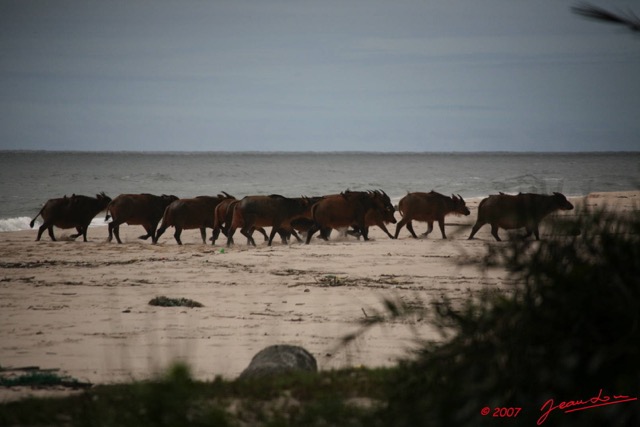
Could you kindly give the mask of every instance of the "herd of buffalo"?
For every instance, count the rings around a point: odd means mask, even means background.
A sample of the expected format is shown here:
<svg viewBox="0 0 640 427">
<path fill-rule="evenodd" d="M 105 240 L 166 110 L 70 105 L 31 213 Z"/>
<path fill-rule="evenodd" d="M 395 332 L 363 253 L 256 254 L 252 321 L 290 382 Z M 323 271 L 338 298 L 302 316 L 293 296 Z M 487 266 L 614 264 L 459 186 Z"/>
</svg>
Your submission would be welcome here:
<svg viewBox="0 0 640 427">
<path fill-rule="evenodd" d="M 140 239 L 151 238 L 154 244 L 170 226 L 175 228 L 174 237 L 178 244 L 182 244 L 180 237 L 183 229 L 200 229 L 203 243 L 206 243 L 206 228 L 214 229 L 211 240 L 214 245 L 221 232 L 227 237 L 227 246 L 233 244 L 233 237 L 237 228 L 248 240 L 248 244 L 256 245 L 252 235 L 254 231 L 261 232 L 270 246 L 277 233 L 285 243 L 292 236 L 302 242 L 297 232 L 305 232 L 307 245 L 315 233 L 326 240 L 333 229 L 344 230 L 368 240 L 369 226 L 378 226 L 393 240 L 405 225 L 413 237 L 417 238 L 411 221 L 428 222 L 428 229 L 423 235 L 432 233 L 434 220 L 438 222 L 442 237 L 446 239 L 444 217 L 449 214 L 466 215 L 471 214 L 462 197 L 454 195 L 450 197 L 434 192 L 411 192 L 401 199 L 397 208 L 402 218 L 398 222 L 395 217 L 396 210 L 385 191 L 347 191 L 341 193 L 317 197 L 288 198 L 278 195 L 256 195 L 238 199 L 224 192 L 216 196 L 204 196 L 180 199 L 173 195 L 122 194 L 113 199 L 102 193 L 92 197 L 76 195 L 48 200 L 30 224 L 32 229 L 38 216 L 42 217 L 36 240 L 47 230 L 51 239 L 55 241 L 53 226 L 64 229 L 76 228 L 73 238 L 80 236 L 86 241 L 88 226 L 97 214 L 106 210 L 105 221 L 111 219 L 108 225 L 110 242 L 114 236 L 120 244 L 119 228 L 121 224 L 142 225 L 146 232 Z M 544 195 L 529 193 L 510 195 L 501 193 L 484 198 L 478 206 L 478 217 L 469 237 L 471 240 L 483 225 L 490 224 L 492 235 L 499 241 L 498 229 L 526 228 L 526 238 L 532 234 L 539 240 L 538 224 L 547 215 L 558 210 L 572 210 L 573 206 L 563 194 Z M 395 234 L 391 235 L 386 226 L 397 223 Z M 270 236 L 266 234 L 264 227 L 271 227 Z"/>
</svg>

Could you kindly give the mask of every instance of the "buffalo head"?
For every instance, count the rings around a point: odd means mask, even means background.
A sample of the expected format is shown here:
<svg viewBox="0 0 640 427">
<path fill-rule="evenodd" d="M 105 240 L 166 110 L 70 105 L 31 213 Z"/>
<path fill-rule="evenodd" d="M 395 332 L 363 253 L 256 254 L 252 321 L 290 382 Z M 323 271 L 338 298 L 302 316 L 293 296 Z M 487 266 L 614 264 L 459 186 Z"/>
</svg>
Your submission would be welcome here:
<svg viewBox="0 0 640 427">
<path fill-rule="evenodd" d="M 462 215 L 468 216 L 470 213 L 469 209 L 466 206 L 465 202 L 462 197 L 458 194 L 457 196 L 452 194 L 451 199 L 453 203 L 453 213 L 457 214 Z"/>
<path fill-rule="evenodd" d="M 574 207 L 566 198 L 563 194 L 554 191 L 553 195 L 553 199 L 556 207 L 561 210 L 572 210 Z"/>
</svg>

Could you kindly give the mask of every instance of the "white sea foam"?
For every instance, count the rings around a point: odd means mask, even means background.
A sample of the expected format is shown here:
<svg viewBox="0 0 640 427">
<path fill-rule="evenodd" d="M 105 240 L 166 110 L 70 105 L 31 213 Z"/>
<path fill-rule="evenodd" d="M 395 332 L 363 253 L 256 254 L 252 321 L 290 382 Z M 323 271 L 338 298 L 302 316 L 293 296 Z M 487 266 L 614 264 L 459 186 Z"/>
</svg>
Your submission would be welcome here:
<svg viewBox="0 0 640 427">
<path fill-rule="evenodd" d="M 0 219 L 0 232 L 17 231 L 30 229 L 29 224 L 32 218 L 26 217 L 18 217 L 16 218 Z M 36 224 L 35 227 L 37 227 L 41 224 Z"/>
<path fill-rule="evenodd" d="M 28 230 L 31 228 L 29 224 L 33 218 L 27 217 L 17 217 L 15 218 L 0 219 L 0 232 L 10 232 L 15 231 Z M 100 214 L 94 218 L 90 224 L 90 227 L 103 226 L 107 224 L 104 220 L 104 214 Z M 40 220 L 36 220 L 33 228 L 37 230 L 42 223 Z"/>
</svg>

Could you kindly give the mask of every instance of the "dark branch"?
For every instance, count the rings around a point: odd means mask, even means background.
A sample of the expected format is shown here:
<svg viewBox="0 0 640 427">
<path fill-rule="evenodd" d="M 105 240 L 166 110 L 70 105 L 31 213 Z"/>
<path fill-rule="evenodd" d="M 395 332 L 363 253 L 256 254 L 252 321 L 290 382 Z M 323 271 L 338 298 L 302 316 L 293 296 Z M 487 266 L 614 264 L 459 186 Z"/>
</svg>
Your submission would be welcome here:
<svg viewBox="0 0 640 427">
<path fill-rule="evenodd" d="M 580 5 L 571 7 L 573 12 L 582 16 L 592 19 L 610 23 L 624 25 L 633 31 L 640 31 L 640 19 L 636 14 L 631 11 L 624 13 L 614 13 L 602 8 L 586 3 Z"/>
</svg>

